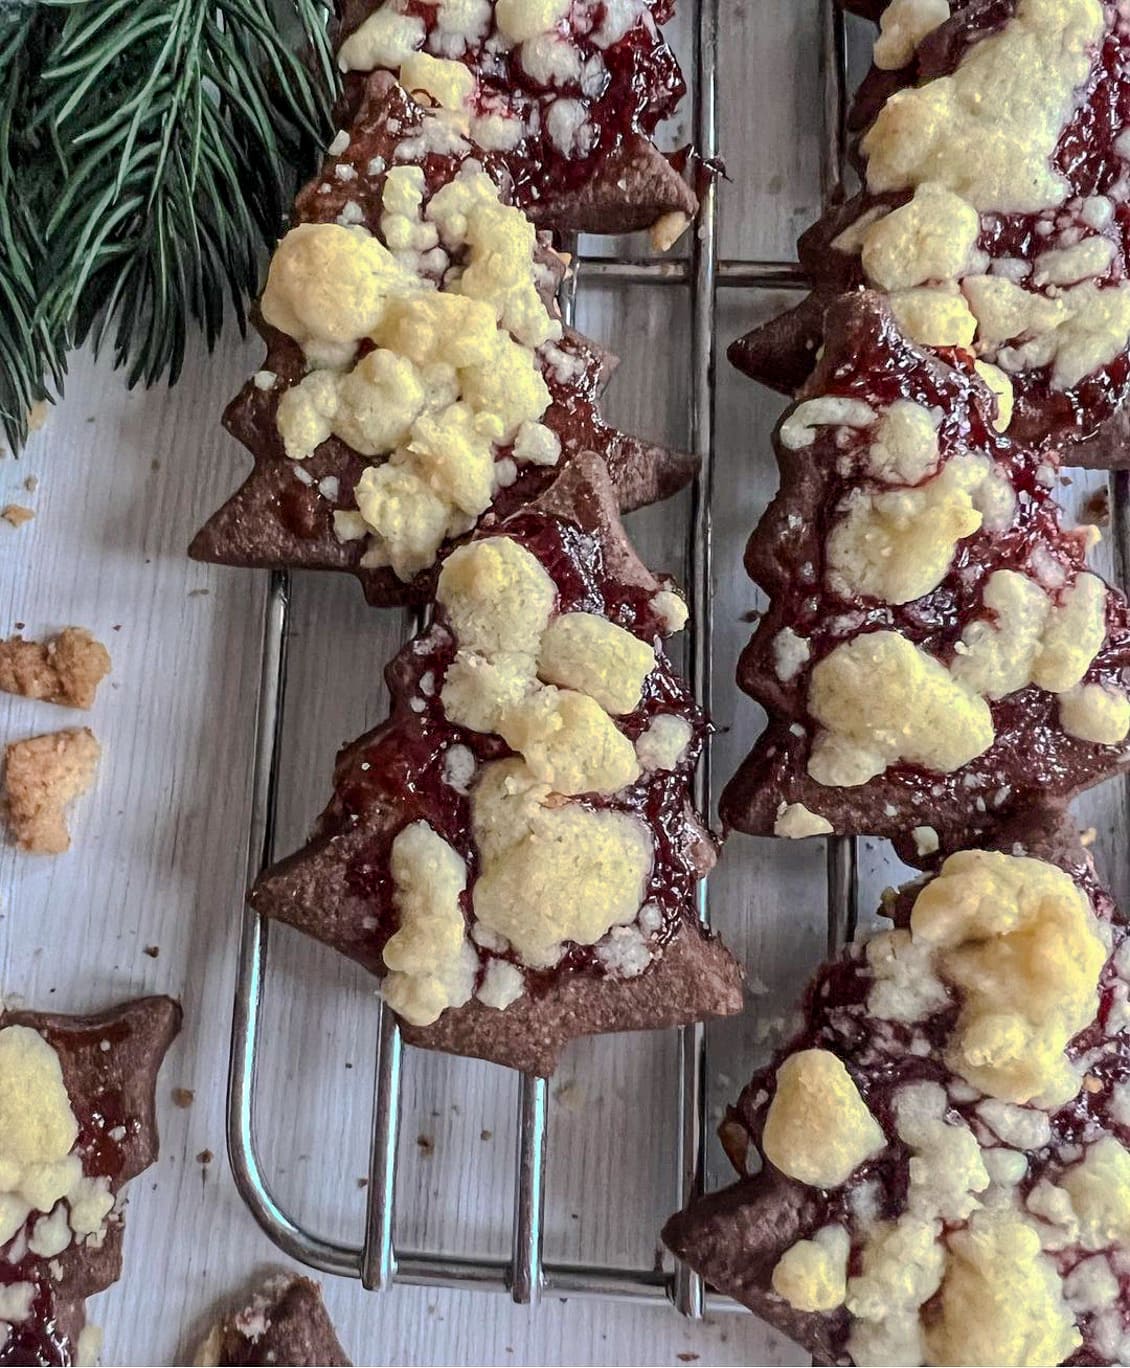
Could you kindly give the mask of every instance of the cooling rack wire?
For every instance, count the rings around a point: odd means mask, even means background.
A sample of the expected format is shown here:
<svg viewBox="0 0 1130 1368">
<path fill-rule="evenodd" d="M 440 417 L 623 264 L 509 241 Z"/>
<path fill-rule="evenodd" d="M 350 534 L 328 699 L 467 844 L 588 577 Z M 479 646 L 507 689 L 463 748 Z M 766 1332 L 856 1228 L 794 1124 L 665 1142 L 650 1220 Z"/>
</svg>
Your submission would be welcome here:
<svg viewBox="0 0 1130 1368">
<path fill-rule="evenodd" d="M 255 1143 L 254 1083 L 268 943 L 268 925 L 245 905 L 234 1008 L 228 1104 L 228 1148 L 236 1184 L 247 1206 L 270 1239 L 289 1256 L 322 1273 L 359 1278 L 367 1289 L 384 1290 L 396 1282 L 508 1292 L 517 1303 L 535 1303 L 542 1294 L 662 1303 L 668 1299 L 685 1317 L 700 1318 L 708 1301 L 702 1278 L 680 1262 L 674 1269 L 607 1267 L 542 1259 L 548 1093 L 546 1080 L 524 1075 L 520 1090 L 511 1258 L 489 1259 L 396 1248 L 393 1237 L 402 1062 L 400 1034 L 393 1014 L 381 1005 L 376 1057 L 364 1244 L 356 1246 L 331 1242 L 307 1230 L 274 1200 Z M 700 702 L 709 709 L 711 690 L 711 586 L 716 292 L 721 288 L 802 289 L 805 283 L 796 262 L 718 259 L 716 189 L 707 189 L 688 260 L 665 261 L 577 257 L 562 299 L 562 314 L 571 323 L 577 289 L 589 284 L 621 288 L 678 287 L 690 291 L 692 324 L 691 448 L 704 458 L 692 494 L 684 579 L 692 610 L 689 635 L 691 681 Z M 290 576 L 277 571 L 270 576 L 264 626 L 248 866 L 249 882 L 273 860 L 280 753 L 286 686 Z M 677 1096 L 678 1142 L 672 1178 L 672 1208 L 701 1190 L 706 1132 L 703 1025 L 680 1029 Z M 821 0 L 820 61 L 823 97 L 822 197 L 826 206 L 841 198 L 844 157 L 845 50 L 842 17 L 833 0 Z M 694 36 L 694 143 L 705 161 L 717 156 L 719 0 L 698 0 Z M 854 932 L 856 904 L 854 841 L 832 839 L 828 859 L 828 948 L 839 948 Z M 710 811 L 709 751 L 696 774 L 695 797 L 700 810 Z M 709 923 L 709 886 L 700 884 L 696 912 Z M 728 1299 L 710 1296 L 710 1310 L 741 1309 Z"/>
</svg>

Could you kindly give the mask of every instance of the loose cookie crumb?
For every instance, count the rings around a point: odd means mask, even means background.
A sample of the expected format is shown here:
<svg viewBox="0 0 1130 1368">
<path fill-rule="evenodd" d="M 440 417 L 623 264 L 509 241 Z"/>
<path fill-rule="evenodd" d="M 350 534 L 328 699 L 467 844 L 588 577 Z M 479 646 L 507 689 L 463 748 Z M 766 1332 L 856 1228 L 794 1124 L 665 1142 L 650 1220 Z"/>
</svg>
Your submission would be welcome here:
<svg viewBox="0 0 1130 1368">
<path fill-rule="evenodd" d="M 42 643 L 24 640 L 18 635 L 0 642 L 0 690 L 38 700 L 89 710 L 93 703 L 98 685 L 111 668 L 109 651 L 84 628 L 68 627 L 54 638 Z"/>
<path fill-rule="evenodd" d="M 33 509 L 17 504 L 7 504 L 0 512 L 0 516 L 12 526 L 18 528 L 35 517 L 35 513 Z"/>
<path fill-rule="evenodd" d="M 100 745 L 89 729 L 83 727 L 38 736 L 7 745 L 4 790 L 9 828 L 19 848 L 32 853 L 57 854 L 69 849 L 70 838 L 65 819 L 66 806 L 91 786 L 101 751 Z"/>
</svg>

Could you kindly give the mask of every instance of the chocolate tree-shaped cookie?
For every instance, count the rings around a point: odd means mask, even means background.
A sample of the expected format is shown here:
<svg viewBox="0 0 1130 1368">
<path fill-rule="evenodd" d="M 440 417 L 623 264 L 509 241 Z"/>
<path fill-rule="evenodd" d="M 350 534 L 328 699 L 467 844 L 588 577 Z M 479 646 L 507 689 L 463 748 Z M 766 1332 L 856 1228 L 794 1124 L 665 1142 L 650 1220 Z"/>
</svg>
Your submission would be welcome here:
<svg viewBox="0 0 1130 1368">
<path fill-rule="evenodd" d="M 671 494 L 690 479 L 697 462 L 609 428 L 597 407 L 616 360 L 560 323 L 554 295 L 565 265 L 511 201 L 512 182 L 499 156 L 475 148 L 444 119 L 445 108 L 424 109 L 383 72 L 371 77 L 356 125 L 296 203 L 296 223 L 275 252 L 260 308 L 268 354 L 263 368 L 228 408 L 224 422 L 255 457 L 251 476 L 195 537 L 189 554 L 225 564 L 346 570 L 356 574 L 373 604 L 426 602 L 440 553 L 491 511 L 502 517 L 532 500 L 584 449 L 605 457 L 623 509 Z M 448 98 L 437 79 L 434 99 Z"/>
<path fill-rule="evenodd" d="M 1094 529 L 1064 530 L 1051 491 L 1055 470 L 1038 453 L 998 431 L 1000 406 L 967 352 L 940 355 L 907 342 L 880 296 L 864 293 L 842 299 L 829 311 L 826 349 L 801 401 L 788 412 L 774 434 L 782 485 L 747 547 L 746 568 L 771 601 L 739 663 L 738 683 L 767 708 L 769 724 L 721 798 L 724 821 L 750 833 L 799 836 L 829 833 L 914 837 L 922 848 L 954 849 L 1038 799 L 1063 799 L 1124 768 L 1128 762 L 1130 627 L 1125 599 L 1087 569 L 1085 553 Z"/>
<path fill-rule="evenodd" d="M 660 645 L 687 618 L 683 600 L 644 569 L 622 531 L 604 464 L 591 455 L 579 457 L 531 507 L 484 528 L 446 558 L 438 579 L 434 622 L 388 666 L 391 718 L 338 755 L 334 795 L 309 845 L 262 875 L 251 893 L 253 906 L 330 944 L 383 977 L 383 996 L 402 1018 L 408 1041 L 548 1075 L 564 1043 L 583 1034 L 665 1026 L 741 1009 L 740 969 L 722 946 L 703 931 L 694 913 L 694 888 L 715 862 L 715 843 L 691 804 L 691 778 L 707 724 Z"/>
<path fill-rule="evenodd" d="M 339 1342 L 316 1283 L 306 1278 L 283 1272 L 265 1281 L 244 1306 L 220 1319 L 197 1350 L 195 1363 L 220 1368 L 256 1368 L 274 1365 L 317 1366 L 321 1368 L 349 1368 L 350 1362 Z"/>
<path fill-rule="evenodd" d="M 659 28 L 674 12 L 674 0 L 619 0 L 613 4 L 575 4 L 568 0 L 443 0 L 410 7 L 399 0 L 344 0 L 338 63 L 347 74 L 347 104 L 358 98 L 362 74 L 381 68 L 397 73 L 406 88 L 430 87 L 438 71 L 454 87 L 450 106 L 463 133 L 504 160 L 514 184 L 515 200 L 539 226 L 565 231 L 624 233 L 654 226 L 663 245 L 677 237 L 697 210 L 696 196 L 676 168 L 686 153 L 669 161 L 652 141 L 657 124 L 671 116 L 686 90 L 678 63 Z"/>
<path fill-rule="evenodd" d="M 662 1238 L 679 1257 L 827 1364 L 1112 1364 L 1125 1362 L 1130 1345 L 1130 1036 L 1130 950 L 1124 922 L 1097 881 L 1081 847 L 1056 830 L 1056 814 L 1033 811 L 998 850 L 970 849 L 950 855 L 934 878 L 893 895 L 884 910 L 895 926 L 821 968 L 806 992 L 800 1031 L 750 1083 L 721 1126 L 722 1141 L 740 1176 L 738 1183 L 698 1200 L 668 1222 Z"/>
<path fill-rule="evenodd" d="M 835 295 L 863 284 L 885 291 L 907 337 L 928 346 L 964 348 L 1000 370 L 1016 394 L 1010 430 L 1022 440 L 1069 446 L 1069 462 L 1102 466 L 1130 464 L 1130 431 L 1124 405 L 1130 379 L 1130 212 L 1126 203 L 1130 152 L 1130 59 L 1125 20 L 1116 0 L 892 0 L 883 10 L 873 69 L 858 93 L 852 117 L 864 190 L 804 234 L 798 252 L 815 290 L 797 308 L 737 341 L 729 352 L 735 365 L 763 382 L 792 393 L 808 376 L 823 335 L 825 310 Z"/>
<path fill-rule="evenodd" d="M 116 1282 L 121 1272 L 124 1225 L 124 1185 L 154 1162 L 158 1152 L 153 1092 L 163 1056 L 180 1027 L 181 1009 L 172 999 L 151 996 L 87 1017 L 17 1010 L 0 1011 L 0 1266 L 0 1364 L 60 1365 L 96 1361 L 102 1333 L 86 1322 L 85 1300 Z"/>
</svg>

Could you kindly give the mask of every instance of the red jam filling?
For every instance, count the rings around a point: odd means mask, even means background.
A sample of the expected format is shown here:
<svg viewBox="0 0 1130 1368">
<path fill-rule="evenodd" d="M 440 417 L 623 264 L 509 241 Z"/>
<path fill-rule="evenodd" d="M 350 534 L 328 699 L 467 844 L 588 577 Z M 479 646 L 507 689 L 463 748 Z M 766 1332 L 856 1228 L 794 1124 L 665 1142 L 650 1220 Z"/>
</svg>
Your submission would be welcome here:
<svg viewBox="0 0 1130 1368">
<path fill-rule="evenodd" d="M 372 809 L 394 805 L 402 820 L 395 831 L 381 836 L 352 863 L 347 874 L 351 891 L 369 901 L 374 911 L 371 948 L 376 957 L 397 926 L 389 861 L 392 841 L 400 829 L 423 818 L 465 859 L 469 877 L 463 908 L 471 926 L 471 898 L 478 867 L 478 853 L 471 837 L 471 799 L 444 780 L 444 757 L 451 745 L 462 745 L 473 753 L 477 766 L 514 754 L 498 736 L 470 731 L 448 722 L 439 697 L 446 668 L 454 657 L 456 644 L 439 611 L 434 626 L 403 649 L 387 671 L 394 709 L 388 722 L 353 748 L 338 781 L 327 824 L 334 829 L 361 822 Z M 536 556 L 558 586 L 557 612 L 583 611 L 600 614 L 656 646 L 657 664 L 645 683 L 639 708 L 616 723 L 634 741 L 660 713 L 676 714 L 690 722 L 694 738 L 674 771 L 645 771 L 633 785 L 613 795 L 591 794 L 569 801 L 634 814 L 648 825 L 654 847 L 653 865 L 644 901 L 657 903 L 664 918 L 657 942 L 666 943 L 689 912 L 698 873 L 692 858 L 695 834 L 688 820 L 690 779 L 707 727 L 686 686 L 672 668 L 661 648 L 662 626 L 649 602 L 654 592 L 620 582 L 607 571 L 598 540 L 569 523 L 537 512 L 512 517 L 500 531 L 520 542 Z M 604 971 L 592 947 L 572 946 L 553 970 L 535 971 L 522 966 L 530 993 L 543 991 L 564 972 L 583 970 L 603 976 Z M 431 675 L 426 691 L 420 682 Z"/>
<path fill-rule="evenodd" d="M 650 22 L 645 15 L 616 42 L 602 49 L 587 35 L 570 30 L 568 40 L 577 48 L 582 64 L 599 57 L 605 70 L 599 85 L 587 94 L 579 81 L 568 81 L 548 89 L 532 78 L 522 65 L 519 48 L 493 54 L 485 42 L 467 49 L 461 60 L 477 74 L 484 112 L 505 110 L 522 119 L 528 131 L 514 149 L 501 154 L 515 181 L 515 202 L 524 207 L 556 194 L 575 190 L 592 178 L 595 168 L 612 156 L 635 134 L 652 135 L 659 122 L 672 114 L 687 89 L 676 58 L 658 30 L 673 14 L 675 0 L 647 0 Z M 565 155 L 548 134 L 545 115 L 556 98 L 575 100 L 584 106 L 590 132 L 587 148 L 577 156 Z M 421 0 L 410 0 L 403 10 L 422 19 L 429 35 L 436 29 L 436 6 Z M 593 33 L 604 23 L 606 5 L 593 4 Z"/>
<path fill-rule="evenodd" d="M 946 1068 L 942 1056 L 960 1007 L 956 993 L 948 1007 L 917 1023 L 881 1022 L 868 1015 L 866 1004 L 873 980 L 861 946 L 822 967 L 805 992 L 802 1028 L 747 1085 L 735 1106 L 730 1108 L 720 1130 L 724 1147 L 739 1173 L 746 1177 L 757 1167 L 748 1163 L 751 1146 L 757 1150 L 774 1088 L 777 1069 L 788 1055 L 807 1048 L 830 1050 L 842 1060 L 891 1143 L 882 1154 L 860 1166 L 844 1186 L 829 1191 L 796 1185 L 805 1195 L 804 1228 L 796 1238 L 805 1238 L 829 1223 L 844 1225 L 853 1235 L 849 1274 L 861 1273 L 862 1238 L 852 1201 L 863 1186 L 874 1185 L 876 1218 L 892 1222 L 907 1210 L 910 1150 L 896 1137 L 895 1094 L 905 1085 L 927 1081 L 946 1085 L 961 1081 Z M 1116 975 L 1111 955 L 1100 979 L 1100 1006 L 1095 1022 L 1072 1041 L 1066 1053 L 1074 1063 L 1086 1058 L 1087 1085 L 1059 1111 L 1050 1115 L 1051 1145 L 1028 1153 L 1028 1170 L 1018 1189 L 1022 1198 L 1044 1178 L 1054 1182 L 1069 1165 L 1058 1158 L 1059 1147 L 1091 1143 L 1107 1132 L 1125 1141 L 1127 1133 L 1109 1115 L 1113 1087 L 1130 1079 L 1130 1044 L 1112 1016 Z M 1078 1320 L 1084 1343 L 1068 1363 L 1110 1363 L 1095 1340 L 1091 1317 Z M 1110 899 L 1090 875 L 1072 871 L 1104 922 L 1116 915 Z M 973 1102 L 950 1101 L 946 1117 L 964 1120 L 976 1133 L 978 1096 Z M 830 1314 L 836 1347 L 845 1353 L 850 1321 L 843 1308 Z M 1080 1248 L 1069 1248 L 1051 1255 L 1064 1275 L 1085 1255 Z M 930 1054 L 915 1054 L 910 1045 L 915 1033 L 929 1041 Z M 1123 1317 L 1130 1306 L 1130 1279 L 1120 1278 Z M 1128 934 L 1120 919 L 1113 924 L 1114 952 Z M 909 901 L 904 899 L 899 922 L 909 916 Z"/>
</svg>

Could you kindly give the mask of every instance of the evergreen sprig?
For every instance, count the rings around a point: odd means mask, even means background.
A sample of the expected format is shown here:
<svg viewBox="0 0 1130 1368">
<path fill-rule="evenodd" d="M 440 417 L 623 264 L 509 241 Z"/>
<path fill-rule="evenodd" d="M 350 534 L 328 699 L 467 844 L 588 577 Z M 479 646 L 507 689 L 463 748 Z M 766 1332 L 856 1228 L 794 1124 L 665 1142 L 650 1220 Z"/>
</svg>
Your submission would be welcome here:
<svg viewBox="0 0 1130 1368">
<path fill-rule="evenodd" d="M 0 421 L 13 447 L 25 440 L 27 409 L 61 384 L 66 350 L 90 339 L 97 348 L 108 342 L 130 385 L 178 378 L 189 327 L 198 324 L 211 348 L 230 309 L 243 329 L 246 298 L 257 286 L 262 251 L 280 234 L 297 179 L 328 134 L 337 76 L 327 33 L 330 0 L 0 0 L 0 405 Z"/>
</svg>

